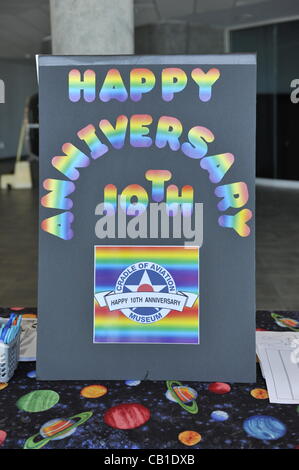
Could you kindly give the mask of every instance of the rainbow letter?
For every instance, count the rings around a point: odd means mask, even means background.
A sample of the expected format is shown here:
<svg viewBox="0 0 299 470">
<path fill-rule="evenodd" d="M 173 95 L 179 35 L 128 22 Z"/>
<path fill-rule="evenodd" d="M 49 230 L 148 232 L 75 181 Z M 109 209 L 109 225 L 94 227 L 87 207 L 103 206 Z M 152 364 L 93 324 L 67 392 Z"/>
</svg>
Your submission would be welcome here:
<svg viewBox="0 0 299 470">
<path fill-rule="evenodd" d="M 123 211 L 128 215 L 140 215 L 146 210 L 148 203 L 148 196 L 146 190 L 141 186 L 137 184 L 129 184 L 122 192 L 120 198 L 120 205 Z M 133 197 L 137 198 L 137 201 L 132 203 L 131 201 Z"/>
<path fill-rule="evenodd" d="M 247 202 L 249 197 L 248 193 L 248 189 L 246 183 L 242 182 L 236 182 L 238 183 L 226 184 L 228 185 L 218 186 L 215 190 L 215 195 L 220 198 L 224 198 L 218 204 L 217 206 L 219 210 L 224 211 L 230 207 L 237 208 L 244 206 Z"/>
<path fill-rule="evenodd" d="M 94 70 L 86 70 L 83 76 L 83 80 L 81 80 L 81 73 L 78 69 L 74 69 L 69 72 L 68 78 L 69 84 L 69 99 L 73 102 L 78 102 L 81 97 L 81 91 L 83 91 L 83 97 L 86 102 L 90 102 L 94 101 L 95 97 L 95 93 L 96 77 Z"/>
<path fill-rule="evenodd" d="M 87 167 L 90 162 L 89 158 L 76 147 L 70 143 L 65 143 L 62 147 L 63 152 L 67 155 L 63 156 L 57 156 L 53 157 L 52 161 L 52 165 L 59 171 L 72 180 L 76 180 L 80 177 L 79 171 L 75 168 L 80 168 Z"/>
<path fill-rule="evenodd" d="M 177 185 L 169 185 L 167 189 L 166 196 L 166 201 L 167 207 L 166 205 L 168 215 L 176 216 L 179 204 L 181 204 L 182 210 L 182 216 L 191 216 L 193 209 L 193 199 L 194 191 L 192 186 L 186 185 L 182 187 L 181 196 L 178 195 L 179 191 Z"/>
<path fill-rule="evenodd" d="M 100 121 L 99 126 L 101 130 L 114 148 L 121 149 L 124 145 L 126 133 L 128 122 L 128 118 L 123 115 L 118 116 L 116 121 L 115 128 L 112 125 L 108 120 L 104 119 Z"/>
<path fill-rule="evenodd" d="M 163 100 L 168 102 L 173 100 L 174 93 L 178 93 L 184 89 L 187 83 L 187 75 L 182 69 L 178 68 L 167 68 L 162 70 L 162 96 Z"/>
<path fill-rule="evenodd" d="M 170 180 L 172 176 L 171 172 L 167 170 L 150 170 L 146 171 L 145 176 L 147 180 L 152 182 L 152 199 L 157 202 L 161 202 L 164 198 L 164 182 Z"/>
<path fill-rule="evenodd" d="M 181 149 L 184 154 L 191 158 L 197 159 L 203 157 L 207 152 L 208 148 L 206 142 L 214 142 L 214 136 L 212 132 L 208 129 L 200 126 L 195 127 L 191 128 L 188 134 L 188 138 L 190 142 L 183 143 Z"/>
<path fill-rule="evenodd" d="M 219 217 L 218 221 L 219 225 L 223 227 L 232 228 L 237 232 L 239 236 L 244 237 L 249 236 L 250 232 L 250 227 L 246 223 L 252 218 L 252 214 L 251 210 L 247 209 L 243 209 L 234 215 L 224 215 Z"/>
<path fill-rule="evenodd" d="M 155 74 L 150 70 L 141 68 L 131 69 L 130 78 L 130 96 L 133 102 L 137 102 L 141 100 L 143 93 L 147 93 L 152 90 L 155 84 Z"/>
<path fill-rule="evenodd" d="M 72 182 L 54 179 L 46 179 L 43 183 L 43 187 L 50 192 L 41 198 L 41 205 L 45 207 L 59 209 L 67 210 L 73 208 L 73 203 L 71 199 L 66 197 L 70 194 L 75 190 L 75 184 Z"/>
<path fill-rule="evenodd" d="M 132 115 L 130 121 L 130 142 L 133 147 L 150 147 L 152 144 L 152 139 L 145 135 L 149 133 L 149 129 L 146 126 L 151 124 L 153 120 L 151 116 L 146 114 L 144 115 Z"/>
<path fill-rule="evenodd" d="M 107 211 L 107 215 L 111 215 L 115 214 L 117 202 L 117 189 L 115 185 L 111 184 L 107 184 L 104 188 L 104 210 Z"/>
<path fill-rule="evenodd" d="M 95 132 L 95 127 L 92 124 L 88 125 L 84 128 L 80 130 L 79 130 L 77 134 L 79 138 L 87 144 L 91 152 L 90 156 L 94 159 L 96 159 L 100 157 L 105 154 L 109 150 L 107 146 L 100 141 Z"/>
<path fill-rule="evenodd" d="M 205 74 L 201 68 L 197 68 L 192 71 L 191 75 L 193 79 L 199 87 L 199 99 L 204 102 L 210 101 L 212 91 L 211 91 L 213 84 L 217 81 L 220 76 L 219 70 L 215 68 L 211 69 Z"/>
<path fill-rule="evenodd" d="M 69 212 L 65 212 L 43 220 L 41 224 L 41 228 L 45 231 L 65 240 L 69 240 L 73 238 L 73 230 L 71 229 L 71 225 L 74 219 L 73 213 Z"/>
<path fill-rule="evenodd" d="M 163 116 L 158 120 L 156 139 L 155 143 L 158 148 L 164 148 L 168 143 L 171 150 L 176 151 L 180 148 L 179 136 L 181 136 L 183 128 L 181 123 L 177 118 L 167 116 Z"/>
<path fill-rule="evenodd" d="M 234 155 L 230 153 L 221 154 L 205 157 L 201 160 L 200 165 L 203 169 L 207 170 L 209 174 L 209 178 L 212 183 L 219 183 L 232 165 L 234 161 Z"/>
<path fill-rule="evenodd" d="M 119 71 L 116 69 L 110 69 L 106 76 L 99 95 L 101 101 L 106 102 L 110 101 L 110 100 L 114 99 L 118 101 L 123 102 L 128 98 L 128 94 Z"/>
</svg>

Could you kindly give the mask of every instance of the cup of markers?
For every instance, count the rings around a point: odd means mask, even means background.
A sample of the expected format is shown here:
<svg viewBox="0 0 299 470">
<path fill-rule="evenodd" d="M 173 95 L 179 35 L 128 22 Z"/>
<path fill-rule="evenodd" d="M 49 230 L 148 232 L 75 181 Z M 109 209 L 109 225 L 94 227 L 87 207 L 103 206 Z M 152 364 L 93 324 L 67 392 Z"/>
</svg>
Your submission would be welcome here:
<svg viewBox="0 0 299 470">
<path fill-rule="evenodd" d="M 20 340 L 21 326 L 22 316 L 12 313 L 7 321 L 0 323 L 0 382 L 7 382 L 12 376 L 18 364 L 19 356 Z"/>
<path fill-rule="evenodd" d="M 4 344 L 8 344 L 12 342 L 15 339 L 19 332 L 21 327 L 21 323 L 22 317 L 13 313 L 12 313 L 7 323 L 1 325 L 0 330 L 0 341 L 4 343 Z"/>
</svg>

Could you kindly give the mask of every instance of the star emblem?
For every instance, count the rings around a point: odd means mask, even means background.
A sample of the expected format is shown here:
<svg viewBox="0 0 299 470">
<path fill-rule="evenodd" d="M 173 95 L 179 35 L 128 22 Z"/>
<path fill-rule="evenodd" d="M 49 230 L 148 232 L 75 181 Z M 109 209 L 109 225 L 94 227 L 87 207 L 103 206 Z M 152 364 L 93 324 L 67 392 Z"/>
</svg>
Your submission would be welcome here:
<svg viewBox="0 0 299 470">
<path fill-rule="evenodd" d="M 148 270 L 144 270 L 144 272 L 139 282 L 139 284 L 135 284 L 131 285 L 126 284 L 125 288 L 132 292 L 160 292 L 167 287 L 166 284 L 160 285 L 156 285 L 152 283 L 147 271 Z M 154 313 L 155 312 L 159 312 L 159 308 L 153 308 Z M 131 308 L 134 312 L 138 310 L 138 308 Z"/>
<path fill-rule="evenodd" d="M 153 285 L 148 274 L 147 270 L 144 270 L 144 272 L 140 280 L 139 284 L 131 285 L 126 284 L 126 288 L 130 290 L 128 291 L 135 292 L 159 292 L 163 290 L 166 286 L 166 284 L 160 285 Z"/>
</svg>

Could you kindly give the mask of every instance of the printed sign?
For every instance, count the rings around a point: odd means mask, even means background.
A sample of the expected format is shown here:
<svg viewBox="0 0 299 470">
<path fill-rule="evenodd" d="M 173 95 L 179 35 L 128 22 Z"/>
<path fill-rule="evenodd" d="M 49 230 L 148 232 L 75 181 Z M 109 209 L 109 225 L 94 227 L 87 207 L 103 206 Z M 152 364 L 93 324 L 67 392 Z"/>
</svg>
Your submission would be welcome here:
<svg viewBox="0 0 299 470">
<path fill-rule="evenodd" d="M 94 343 L 120 342 L 125 343 L 158 343 L 199 344 L 199 249 L 195 247 L 169 246 L 140 246 L 136 247 L 126 246 L 96 246 L 95 251 L 95 298 Z"/>
<path fill-rule="evenodd" d="M 222 56 L 149 56 L 91 57 L 43 56 L 38 59 L 40 95 L 40 190 L 39 313 L 37 363 L 37 374 L 39 379 L 158 379 L 252 381 L 255 375 L 254 227 L 255 57 L 251 55 L 226 55 Z"/>
</svg>

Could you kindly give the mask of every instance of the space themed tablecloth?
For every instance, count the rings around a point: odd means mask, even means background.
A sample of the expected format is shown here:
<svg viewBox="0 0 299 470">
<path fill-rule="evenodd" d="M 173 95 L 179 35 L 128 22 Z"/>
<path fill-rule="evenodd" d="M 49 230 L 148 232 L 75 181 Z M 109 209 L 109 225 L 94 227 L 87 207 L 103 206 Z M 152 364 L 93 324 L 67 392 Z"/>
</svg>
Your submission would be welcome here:
<svg viewBox="0 0 299 470">
<path fill-rule="evenodd" d="M 198 382 L 182 383 L 177 380 L 165 381 L 96 381 L 92 382 L 72 381 L 47 382 L 35 380 L 35 362 L 22 362 L 19 366 L 14 376 L 8 384 L 0 384 L 0 448 L 27 449 L 168 449 L 208 449 L 235 448 L 248 449 L 263 448 L 290 449 L 299 448 L 299 407 L 294 405 L 269 404 L 265 382 L 257 365 L 257 382 L 249 384 L 203 383 Z M 273 312 L 259 311 L 257 315 L 257 329 L 279 331 L 299 330 L 299 312 Z M 24 309 L 17 312 L 24 314 L 36 314 L 36 309 Z M 12 309 L 0 309 L 0 315 L 7 316 Z"/>
</svg>

